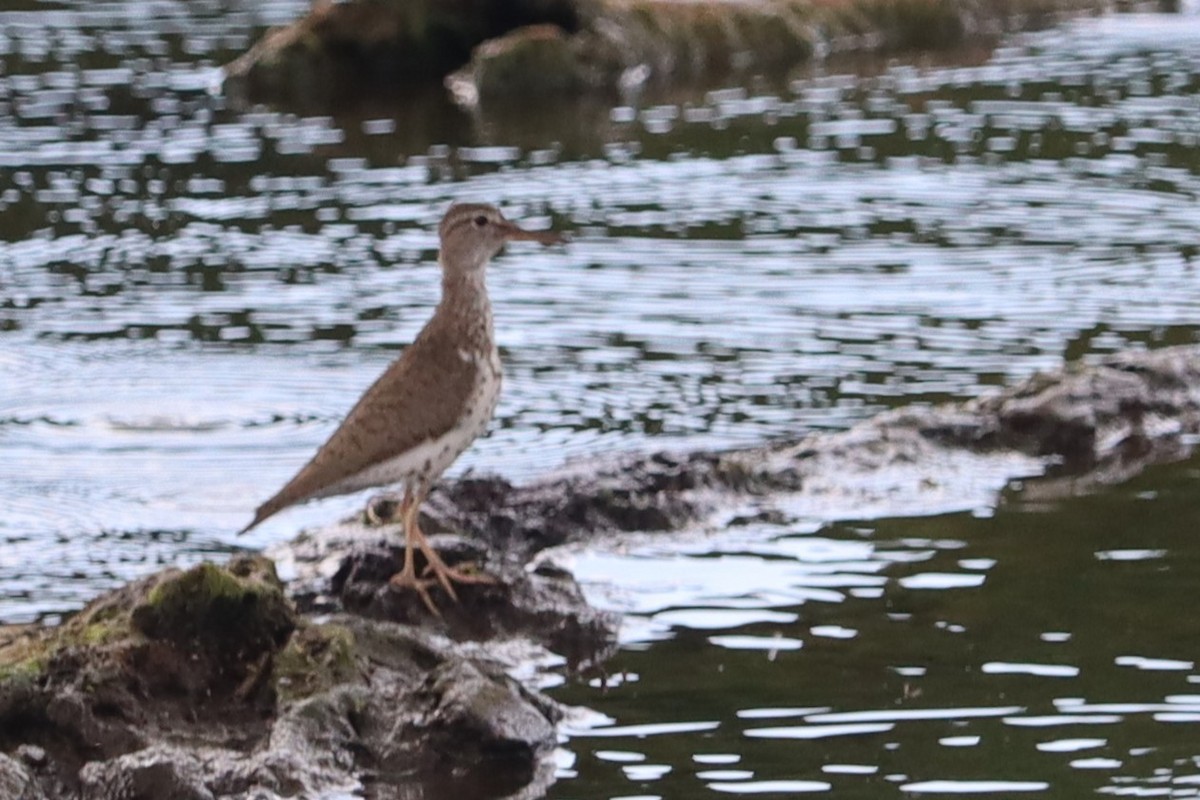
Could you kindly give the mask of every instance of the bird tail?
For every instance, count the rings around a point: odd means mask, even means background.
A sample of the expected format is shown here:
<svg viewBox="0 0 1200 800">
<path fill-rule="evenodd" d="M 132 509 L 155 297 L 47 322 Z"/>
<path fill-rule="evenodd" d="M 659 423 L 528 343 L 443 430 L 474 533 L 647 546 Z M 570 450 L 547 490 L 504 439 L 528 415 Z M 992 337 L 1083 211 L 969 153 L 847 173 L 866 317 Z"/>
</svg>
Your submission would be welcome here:
<svg viewBox="0 0 1200 800">
<path fill-rule="evenodd" d="M 259 506 L 252 521 L 238 533 L 239 536 L 246 533 L 274 514 L 296 503 L 328 495 L 328 490 L 312 478 L 311 462 L 273 496 Z"/>
<path fill-rule="evenodd" d="M 251 522 L 241 529 L 236 535 L 240 536 L 245 534 L 283 508 L 284 504 L 277 503 L 275 497 L 258 507 Z"/>
</svg>

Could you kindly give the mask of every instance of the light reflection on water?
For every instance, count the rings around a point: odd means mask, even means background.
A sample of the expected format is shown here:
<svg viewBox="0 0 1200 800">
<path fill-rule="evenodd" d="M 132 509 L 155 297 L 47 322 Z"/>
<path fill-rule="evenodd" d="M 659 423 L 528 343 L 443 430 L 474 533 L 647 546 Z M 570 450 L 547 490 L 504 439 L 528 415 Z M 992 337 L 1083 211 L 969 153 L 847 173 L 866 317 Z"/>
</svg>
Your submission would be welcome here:
<svg viewBox="0 0 1200 800">
<path fill-rule="evenodd" d="M 983 63 L 887 66 L 866 78 L 822 68 L 793 82 L 648 98 L 642 107 L 473 120 L 428 98 L 325 116 L 232 107 L 209 92 L 215 66 L 235 56 L 263 26 L 292 19 L 307 3 L 173 5 L 150 25 L 135 2 L 0 11 L 0 377 L 0 621 L 53 617 L 106 587 L 154 568 L 228 553 L 251 508 L 293 471 L 329 433 L 362 389 L 417 332 L 437 297 L 434 226 L 451 199 L 497 201 L 523 222 L 572 232 L 569 248 L 511 248 L 490 276 L 508 379 L 493 433 L 455 465 L 524 480 L 569 459 L 621 450 L 736 445 L 848 425 L 887 406 L 975 397 L 1038 369 L 1119 349 L 1195 341 L 1200 308 L 1196 282 L 1200 145 L 1196 17 L 1123 16 L 1013 39 Z M 1200 767 L 1192 726 L 1200 719 L 1191 619 L 1194 465 L 1157 473 L 1140 494 L 1124 490 L 1036 514 L 1014 511 L 828 526 L 811 519 L 575 553 L 571 564 L 599 603 L 628 612 L 620 654 L 605 677 L 563 678 L 553 657 L 538 681 L 590 711 L 566 726 L 555 797 L 832 793 L 860 796 L 923 794 L 1195 795 Z M 244 540 L 254 548 L 352 509 L 359 497 L 293 511 Z"/>
<path fill-rule="evenodd" d="M 1195 460 L 1138 478 L 1139 485 L 1066 502 L 1051 511 L 1004 507 L 987 519 L 963 514 L 816 527 L 789 525 L 713 533 L 679 546 L 649 537 L 627 537 L 619 548 L 570 547 L 552 555 L 583 578 L 594 601 L 626 612 L 621 654 L 608 665 L 609 680 L 568 681 L 552 691 L 559 699 L 592 709 L 582 725 L 565 727 L 570 761 L 549 796 L 705 796 L 709 793 L 826 792 L 867 797 L 931 794 L 1008 796 L 1018 792 L 1053 792 L 1055 796 L 1193 796 L 1200 769 L 1193 727 L 1200 722 L 1200 684 L 1189 636 L 1194 620 L 1171 611 L 1197 576 L 1192 524 L 1199 470 Z M 1096 557 L 1139 539 L 1161 553 L 1157 558 L 1116 560 Z M 656 775 L 612 769 L 625 762 L 658 764 Z M 911 581 L 911 576 L 983 576 L 987 581 Z M 1142 499 L 1146 485 L 1161 489 L 1153 501 Z"/>
</svg>

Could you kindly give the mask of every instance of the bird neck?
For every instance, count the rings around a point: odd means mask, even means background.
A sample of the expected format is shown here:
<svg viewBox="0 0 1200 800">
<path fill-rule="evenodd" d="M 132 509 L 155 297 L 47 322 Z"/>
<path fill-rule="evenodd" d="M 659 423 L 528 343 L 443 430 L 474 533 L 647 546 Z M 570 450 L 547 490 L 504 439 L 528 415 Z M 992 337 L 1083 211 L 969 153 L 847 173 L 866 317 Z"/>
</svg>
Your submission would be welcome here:
<svg viewBox="0 0 1200 800">
<path fill-rule="evenodd" d="M 452 318 L 453 325 L 463 331 L 466 341 L 471 343 L 472 348 L 482 353 L 490 351 L 494 347 L 492 311 L 485 280 L 485 268 L 470 270 L 443 270 L 442 297 L 436 313 Z"/>
</svg>

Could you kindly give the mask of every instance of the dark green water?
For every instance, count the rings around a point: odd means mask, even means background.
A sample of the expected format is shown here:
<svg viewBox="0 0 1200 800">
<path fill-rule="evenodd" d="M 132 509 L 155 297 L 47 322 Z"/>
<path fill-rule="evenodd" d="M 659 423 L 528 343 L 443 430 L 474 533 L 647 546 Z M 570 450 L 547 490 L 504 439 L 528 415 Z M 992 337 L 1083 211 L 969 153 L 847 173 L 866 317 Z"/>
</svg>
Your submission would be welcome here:
<svg viewBox="0 0 1200 800">
<path fill-rule="evenodd" d="M 57 618 L 102 589 L 157 568 L 269 544 L 356 507 L 354 496 L 294 510 L 238 542 L 232 532 L 327 436 L 361 391 L 417 331 L 437 298 L 434 225 L 452 199 L 497 202 L 515 219 L 572 233 L 568 249 L 511 248 L 490 274 L 507 379 L 494 430 L 455 465 L 521 480 L 595 453 L 747 444 L 849 425 L 887 407 L 976 397 L 1036 371 L 1126 348 L 1196 342 L 1199 329 L 1200 17 L 1145 15 L 1100 19 L 1006 41 L 996 53 L 852 68 L 832 63 L 791 76 L 639 99 L 634 106 L 571 105 L 464 115 L 432 93 L 314 117 L 268 108 L 236 109 L 212 91 L 216 67 L 305 4 L 197 3 L 8 3 L 0 17 L 0 622 Z M 1200 789 L 1195 613 L 1195 465 L 1164 468 L 1101 495 L 1031 508 L 968 494 L 916 512 L 963 513 L 829 525 L 816 511 L 787 507 L 788 524 L 633 541 L 563 556 L 599 602 L 629 614 L 605 687 L 543 671 L 556 697 L 587 709 L 567 726 L 553 798 L 818 792 L 868 797 L 907 793 L 1192 796 Z"/>
<path fill-rule="evenodd" d="M 1200 460 L 1154 470 L 1125 487 L 1035 510 L 1022 507 L 1019 494 L 988 518 L 964 514 L 836 524 L 809 531 L 727 531 L 683 547 L 647 541 L 620 555 L 582 555 L 576 568 L 605 582 L 620 574 L 615 605 L 636 611 L 623 652 L 611 663 L 609 687 L 566 684 L 556 696 L 609 718 L 612 723 L 581 731 L 566 744 L 570 777 L 553 788 L 550 797 L 691 797 L 730 793 L 836 793 L 838 797 L 1036 793 L 1060 798 L 1092 795 L 1190 797 L 1200 788 L 1200 672 L 1196 667 L 1198 622 L 1188 600 L 1199 580 Z"/>
</svg>

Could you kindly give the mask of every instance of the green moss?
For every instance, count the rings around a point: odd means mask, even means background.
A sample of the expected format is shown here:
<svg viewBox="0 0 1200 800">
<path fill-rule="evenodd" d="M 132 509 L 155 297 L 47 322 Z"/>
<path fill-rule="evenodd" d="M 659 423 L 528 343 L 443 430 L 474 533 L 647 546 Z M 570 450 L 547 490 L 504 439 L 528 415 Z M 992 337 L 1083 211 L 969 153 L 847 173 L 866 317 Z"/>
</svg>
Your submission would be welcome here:
<svg viewBox="0 0 1200 800">
<path fill-rule="evenodd" d="M 242 588 L 240 583 L 232 574 L 210 563 L 204 563 L 176 578 L 165 580 L 154 587 L 146 598 L 149 606 L 166 611 L 181 610 L 179 606 L 196 602 L 209 603 L 222 598 L 235 598 L 241 596 Z"/>
<path fill-rule="evenodd" d="M 32 656 L 21 660 L 5 663 L 0 663 L 0 684 L 9 684 L 36 680 L 44 671 L 46 667 L 46 661 L 44 656 Z"/>
<path fill-rule="evenodd" d="M 25 626 L 0 629 L 0 684 L 6 684 L 13 680 L 34 679 L 44 674 L 62 652 L 100 647 L 129 639 L 134 636 L 129 623 L 129 598 L 138 595 L 137 584 L 132 584 L 95 600 L 60 626 L 56 627 Z"/>
<path fill-rule="evenodd" d="M 117 591 L 100 597 L 90 603 L 69 619 L 60 627 L 50 632 L 55 649 L 67 646 L 101 646 L 129 638 L 135 634 L 130 625 L 130 609 L 139 593 L 138 584 L 132 584 Z"/>
<path fill-rule="evenodd" d="M 355 655 L 355 637 L 351 631 L 339 625 L 304 625 L 295 631 L 284 648 L 276 655 L 272 677 L 278 698 L 283 702 L 305 698 L 339 684 L 354 680 L 360 674 Z"/>
<path fill-rule="evenodd" d="M 79 642 L 86 645 L 99 646 L 128 637 L 131 633 L 127 619 L 118 621 L 97 623 L 85 626 L 80 631 Z"/>
<path fill-rule="evenodd" d="M 267 685 L 257 677 L 270 678 L 270 655 L 285 643 L 297 622 L 269 559 L 237 557 L 224 567 L 206 563 L 186 571 L 171 569 L 126 585 L 98 598 L 58 627 L 26 626 L 0 627 L 0 717 L 4 716 L 4 697 L 22 697 L 67 683 L 83 694 L 106 693 L 105 687 L 135 687 L 142 698 L 165 694 L 175 698 L 181 691 L 203 698 L 238 697 L 240 703 L 259 698 L 269 701 L 259 690 Z M 321 651 L 313 644 L 311 659 L 329 675 L 338 676 L 346 669 L 348 646 L 335 640 Z M 323 662 L 314 654 L 327 653 Z M 0 718 L 0 729 L 9 722 Z"/>
<path fill-rule="evenodd" d="M 44 671 L 50 654 L 49 637 L 44 630 L 31 626 L 0 626 L 0 684 L 6 684 L 12 681 L 35 678 Z"/>
<path fill-rule="evenodd" d="M 283 641 L 295 626 L 294 614 L 282 591 L 272 563 L 267 558 L 237 558 L 225 568 L 206 562 L 184 572 L 167 571 L 147 593 L 144 601 L 132 609 L 131 620 L 135 630 L 151 638 L 178 641 L 199 640 L 220 650 L 242 653 L 268 649 Z"/>
</svg>

